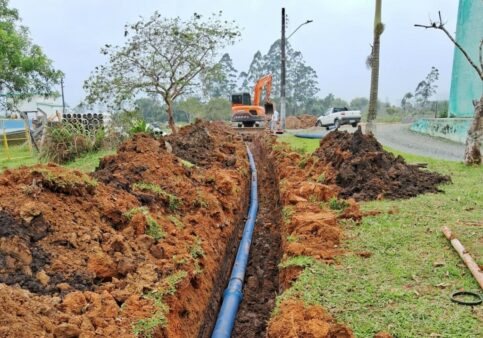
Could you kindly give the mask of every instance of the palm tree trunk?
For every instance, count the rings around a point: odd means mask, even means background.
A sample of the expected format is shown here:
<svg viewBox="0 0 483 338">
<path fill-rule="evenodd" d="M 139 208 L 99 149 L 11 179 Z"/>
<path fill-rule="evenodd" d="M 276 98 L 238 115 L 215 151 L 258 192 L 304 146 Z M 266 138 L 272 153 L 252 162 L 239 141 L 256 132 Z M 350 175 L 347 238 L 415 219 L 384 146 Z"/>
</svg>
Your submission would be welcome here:
<svg viewBox="0 0 483 338">
<path fill-rule="evenodd" d="M 468 134 L 467 141 L 466 139 L 465 157 L 464 161 L 466 165 L 481 165 L 481 138 L 483 131 L 483 95 L 475 106 L 475 115 L 472 124 L 469 129 Z"/>
<path fill-rule="evenodd" d="M 382 24 L 381 17 L 382 0 L 376 0 L 375 12 L 374 27 L 374 39 L 371 58 L 371 77 L 370 96 L 366 129 L 366 133 L 375 133 L 375 126 L 374 121 L 377 115 L 378 91 L 379 69 L 380 41 L 380 37 L 384 29 L 384 25 Z"/>
<path fill-rule="evenodd" d="M 379 62 L 380 40 L 380 35 L 375 33 L 374 39 L 373 50 L 372 54 L 371 75 L 370 97 L 369 104 L 367 122 L 366 129 L 366 133 L 375 133 L 375 126 L 374 121 L 377 116 L 378 90 L 379 70 Z"/>
</svg>

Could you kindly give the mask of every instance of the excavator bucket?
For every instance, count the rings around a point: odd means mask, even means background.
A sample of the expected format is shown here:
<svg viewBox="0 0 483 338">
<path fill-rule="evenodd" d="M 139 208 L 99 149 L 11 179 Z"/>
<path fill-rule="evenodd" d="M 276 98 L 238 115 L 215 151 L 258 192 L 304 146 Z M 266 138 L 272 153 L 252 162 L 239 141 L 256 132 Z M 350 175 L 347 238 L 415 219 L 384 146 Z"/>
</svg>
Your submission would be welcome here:
<svg viewBox="0 0 483 338">
<path fill-rule="evenodd" d="M 267 102 L 266 102 L 264 106 L 265 106 L 265 114 L 268 115 L 273 115 L 274 112 L 274 108 L 273 103 Z"/>
</svg>

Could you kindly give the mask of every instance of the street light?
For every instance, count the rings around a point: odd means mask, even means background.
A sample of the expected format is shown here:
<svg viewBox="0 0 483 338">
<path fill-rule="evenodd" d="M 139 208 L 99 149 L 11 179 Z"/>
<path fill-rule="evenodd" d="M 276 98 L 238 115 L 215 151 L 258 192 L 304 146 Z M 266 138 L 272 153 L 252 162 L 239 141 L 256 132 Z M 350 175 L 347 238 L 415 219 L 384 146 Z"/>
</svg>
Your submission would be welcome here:
<svg viewBox="0 0 483 338">
<path fill-rule="evenodd" d="M 286 41 L 296 32 L 303 26 L 314 21 L 312 20 L 308 20 L 300 25 L 285 39 L 285 31 L 286 21 L 285 8 L 282 8 L 282 26 L 281 49 L 281 89 L 280 112 L 280 122 L 279 126 L 281 127 L 279 132 L 283 133 L 285 129 L 286 107 L 285 97 L 286 93 L 286 56 L 285 49 Z"/>
<path fill-rule="evenodd" d="M 314 21 L 312 20 L 307 20 L 307 21 L 299 25 L 286 39 L 288 42 L 288 38 L 289 40 L 291 36 L 295 34 L 294 33 L 298 31 L 301 27 Z"/>
</svg>

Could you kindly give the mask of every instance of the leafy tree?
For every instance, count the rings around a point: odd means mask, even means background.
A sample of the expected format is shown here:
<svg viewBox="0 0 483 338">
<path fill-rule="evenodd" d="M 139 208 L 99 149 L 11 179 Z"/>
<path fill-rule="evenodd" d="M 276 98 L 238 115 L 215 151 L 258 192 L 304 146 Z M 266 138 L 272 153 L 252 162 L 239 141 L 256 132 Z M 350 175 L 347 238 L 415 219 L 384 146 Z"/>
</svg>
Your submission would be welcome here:
<svg viewBox="0 0 483 338">
<path fill-rule="evenodd" d="M 164 115 L 166 115 L 163 107 L 160 101 L 155 97 L 147 97 L 138 99 L 134 102 L 136 109 L 141 115 L 146 122 L 158 122 L 163 120 Z"/>
<path fill-rule="evenodd" d="M 59 82 L 63 74 L 52 67 L 52 61 L 47 58 L 40 47 L 32 42 L 29 36 L 29 32 L 27 28 L 19 24 L 20 18 L 17 10 L 10 8 L 8 0 L 0 0 L 0 94 L 3 94 L 10 98 L 6 107 L 7 110 L 13 110 L 18 101 L 37 95 L 50 96 L 56 94 L 52 87 Z"/>
<path fill-rule="evenodd" d="M 222 57 L 219 62 L 212 67 L 211 71 L 206 74 L 202 79 L 203 88 L 204 88 L 205 95 L 211 98 L 216 97 L 229 97 L 236 90 L 237 84 L 237 71 L 233 65 L 233 61 L 228 53 L 225 53 Z"/>
<path fill-rule="evenodd" d="M 249 92 L 250 90 L 248 79 L 248 74 L 245 72 L 241 72 L 238 77 L 238 82 L 240 83 L 239 90 L 241 92 Z"/>
<path fill-rule="evenodd" d="M 221 120 L 226 120 L 230 119 L 231 115 L 231 105 L 230 101 L 226 98 L 221 97 L 215 98 L 211 98 L 208 102 L 204 103 L 197 97 L 190 97 L 182 101 L 177 104 L 176 109 L 180 116 L 185 116 L 188 122 L 192 122 L 193 118 L 201 118 L 212 121 Z"/>
<path fill-rule="evenodd" d="M 203 116 L 206 119 L 211 121 L 222 120 L 227 120 L 231 118 L 231 104 L 229 100 L 225 98 L 219 97 L 221 98 L 212 98 L 205 106 L 205 110 Z"/>
<path fill-rule="evenodd" d="M 350 103 L 350 107 L 353 109 L 360 110 L 361 112 L 366 110 L 366 109 L 368 105 L 369 101 L 367 98 L 363 97 L 358 97 L 353 99 L 352 99 Z"/>
<path fill-rule="evenodd" d="M 213 66 L 215 58 L 220 49 L 235 42 L 240 35 L 239 29 L 232 23 L 222 20 L 220 12 L 204 19 L 201 15 L 195 13 L 189 20 L 184 21 L 179 18 L 164 18 L 156 11 L 150 18 L 141 20 L 131 25 L 126 25 L 124 34 L 127 38 L 123 46 L 117 46 L 105 45 L 101 52 L 109 57 L 109 63 L 96 68 L 84 85 L 87 92 L 87 102 L 110 102 L 112 107 L 117 108 L 140 94 L 158 95 L 164 100 L 168 117 L 168 123 L 174 134 L 177 132 L 173 115 L 173 106 L 176 99 L 192 90 L 202 72 L 209 72 Z"/>
<path fill-rule="evenodd" d="M 290 84 L 289 89 L 289 96 L 293 101 L 294 107 L 305 105 L 309 99 L 313 99 L 319 90 L 318 86 L 317 75 L 315 71 L 312 67 L 306 65 L 300 52 L 294 52 L 290 59 L 294 64 L 290 66 L 289 81 Z"/>
<path fill-rule="evenodd" d="M 199 118 L 203 117 L 204 109 L 203 104 L 198 97 L 190 97 L 185 100 L 181 101 L 177 106 L 177 110 L 182 111 L 183 111 L 186 117 L 187 121 L 188 122 L 192 122 L 194 117 L 195 118 Z"/>
<path fill-rule="evenodd" d="M 247 78 L 246 78 L 249 84 L 250 92 L 252 92 L 255 84 L 258 80 L 258 79 L 264 75 L 265 75 L 266 69 L 265 69 L 262 55 L 260 51 L 257 51 L 254 55 L 254 56 L 248 70 L 247 74 Z"/>
<path fill-rule="evenodd" d="M 412 108 L 411 100 L 414 96 L 411 92 L 407 92 L 403 97 L 401 101 L 401 106 L 404 112 Z"/>
<path fill-rule="evenodd" d="M 416 88 L 414 98 L 415 96 L 416 101 L 421 109 L 424 109 L 427 105 L 430 97 L 436 93 L 436 88 L 438 87 L 435 83 L 439 78 L 439 73 L 438 69 L 433 66 L 428 74 L 425 79 L 418 83 Z"/>
<path fill-rule="evenodd" d="M 377 116 L 378 87 L 379 75 L 379 65 L 380 61 L 379 57 L 380 51 L 380 37 L 384 30 L 384 25 L 381 20 L 381 6 L 382 8 L 381 0 L 376 0 L 374 26 L 374 41 L 372 47 L 372 51 L 367 61 L 367 65 L 371 68 L 371 79 L 370 94 L 369 105 L 366 129 L 366 132 L 373 132 L 375 127 L 374 122 Z"/>
</svg>

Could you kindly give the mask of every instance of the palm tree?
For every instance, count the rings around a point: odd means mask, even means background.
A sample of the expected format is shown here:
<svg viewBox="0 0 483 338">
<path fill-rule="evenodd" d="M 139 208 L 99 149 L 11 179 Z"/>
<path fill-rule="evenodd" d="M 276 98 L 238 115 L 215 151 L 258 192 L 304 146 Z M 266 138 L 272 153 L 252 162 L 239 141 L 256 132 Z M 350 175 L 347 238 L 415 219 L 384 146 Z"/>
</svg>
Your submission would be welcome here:
<svg viewBox="0 0 483 338">
<path fill-rule="evenodd" d="M 374 40 L 371 55 L 368 57 L 367 64 L 371 69 L 371 77 L 370 96 L 366 129 L 366 133 L 373 132 L 375 131 L 374 121 L 377 115 L 378 86 L 379 74 L 379 65 L 380 43 L 380 37 L 384 30 L 384 25 L 381 21 L 381 4 L 382 0 L 376 0 L 375 16 L 374 25 Z"/>
</svg>

